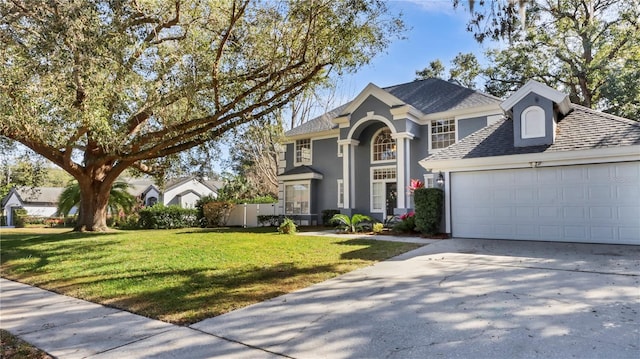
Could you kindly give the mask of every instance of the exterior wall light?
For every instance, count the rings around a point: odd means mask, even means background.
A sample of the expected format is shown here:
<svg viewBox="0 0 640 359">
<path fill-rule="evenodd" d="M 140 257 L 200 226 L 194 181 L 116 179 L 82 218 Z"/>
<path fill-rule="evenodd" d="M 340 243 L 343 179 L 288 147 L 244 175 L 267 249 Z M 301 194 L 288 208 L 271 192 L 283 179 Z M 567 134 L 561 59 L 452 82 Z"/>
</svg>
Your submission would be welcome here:
<svg viewBox="0 0 640 359">
<path fill-rule="evenodd" d="M 442 172 L 439 172 L 438 176 L 436 180 L 436 185 L 437 183 L 438 187 L 443 187 L 445 182 L 445 180 Z"/>
</svg>

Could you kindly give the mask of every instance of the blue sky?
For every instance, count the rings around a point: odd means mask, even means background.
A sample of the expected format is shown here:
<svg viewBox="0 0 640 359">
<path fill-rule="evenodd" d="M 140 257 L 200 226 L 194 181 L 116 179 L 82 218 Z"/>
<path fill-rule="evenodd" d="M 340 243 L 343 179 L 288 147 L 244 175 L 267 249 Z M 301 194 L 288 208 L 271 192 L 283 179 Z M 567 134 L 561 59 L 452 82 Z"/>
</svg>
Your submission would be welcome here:
<svg viewBox="0 0 640 359">
<path fill-rule="evenodd" d="M 379 54 L 371 63 L 354 74 L 349 74 L 342 77 L 339 92 L 339 97 L 351 98 L 356 95 L 370 82 L 382 87 L 408 82 L 415 80 L 415 71 L 425 68 L 431 60 L 440 59 L 447 69 L 451 60 L 460 52 L 466 53 L 473 52 L 482 64 L 484 49 L 474 39 L 472 33 L 466 31 L 466 25 L 469 18 L 468 11 L 463 8 L 453 9 L 452 0 L 398 0 L 388 2 L 389 8 L 395 12 L 401 11 L 408 30 L 405 35 L 406 39 L 393 41 L 386 53 Z"/>
</svg>

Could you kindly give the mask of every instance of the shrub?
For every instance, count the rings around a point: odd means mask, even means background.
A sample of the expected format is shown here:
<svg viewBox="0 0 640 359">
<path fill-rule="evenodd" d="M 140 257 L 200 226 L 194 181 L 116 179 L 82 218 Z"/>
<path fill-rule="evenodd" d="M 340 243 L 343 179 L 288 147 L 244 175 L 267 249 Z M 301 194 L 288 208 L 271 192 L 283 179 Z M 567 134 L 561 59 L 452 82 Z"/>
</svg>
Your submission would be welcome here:
<svg viewBox="0 0 640 359">
<path fill-rule="evenodd" d="M 377 233 L 381 233 L 383 231 L 384 227 L 383 223 L 376 223 L 374 224 L 373 225 L 373 229 L 372 227 L 373 232 L 377 234 Z"/>
<path fill-rule="evenodd" d="M 331 221 L 332 219 L 335 215 L 340 213 L 340 211 L 336 209 L 326 209 L 321 212 L 322 220 L 322 224 L 326 226 L 330 226 L 332 222 Z"/>
<path fill-rule="evenodd" d="M 197 217 L 200 223 L 201 227 L 205 227 L 207 226 L 207 222 L 204 213 L 203 206 L 207 203 L 216 201 L 216 197 L 212 195 L 208 195 L 203 197 L 202 197 L 195 203 L 195 207 L 197 210 Z"/>
<path fill-rule="evenodd" d="M 295 223 L 292 219 L 288 218 L 284 218 L 283 222 L 279 227 L 278 229 L 279 233 L 284 234 L 295 234 L 297 230 L 296 224 Z"/>
<path fill-rule="evenodd" d="M 258 223 L 262 226 L 277 226 L 280 220 L 281 215 L 257 215 Z"/>
<path fill-rule="evenodd" d="M 406 233 L 416 232 L 416 219 L 415 212 L 409 212 L 400 216 L 398 222 L 394 224 L 393 229 L 395 232 Z"/>
<path fill-rule="evenodd" d="M 414 193 L 416 213 L 415 218 L 415 224 L 418 231 L 424 234 L 430 235 L 438 232 L 442 218 L 444 194 L 442 190 L 438 188 L 424 188 L 420 189 L 417 189 Z"/>
<path fill-rule="evenodd" d="M 19 208 L 20 209 L 15 209 L 13 213 L 13 223 L 15 228 L 24 228 L 26 223 L 25 219 L 27 216 L 27 212 L 25 209 Z"/>
<path fill-rule="evenodd" d="M 139 221 L 139 227 L 147 229 L 167 229 L 191 227 L 197 226 L 197 209 L 182 208 L 176 205 L 166 206 L 158 203 L 150 207 L 146 207 L 139 211 L 140 220 Z"/>
<path fill-rule="evenodd" d="M 331 218 L 330 223 L 336 224 L 338 228 L 344 229 L 352 233 L 362 231 L 366 224 L 370 224 L 376 220 L 366 215 L 360 214 L 355 214 L 351 217 L 345 214 L 336 214 Z"/>
<path fill-rule="evenodd" d="M 218 227 L 226 225 L 230 215 L 231 211 L 235 205 L 231 202 L 227 201 L 217 201 L 215 202 L 209 202 L 204 204 L 203 207 L 204 218 L 206 219 L 206 227 Z"/>
</svg>

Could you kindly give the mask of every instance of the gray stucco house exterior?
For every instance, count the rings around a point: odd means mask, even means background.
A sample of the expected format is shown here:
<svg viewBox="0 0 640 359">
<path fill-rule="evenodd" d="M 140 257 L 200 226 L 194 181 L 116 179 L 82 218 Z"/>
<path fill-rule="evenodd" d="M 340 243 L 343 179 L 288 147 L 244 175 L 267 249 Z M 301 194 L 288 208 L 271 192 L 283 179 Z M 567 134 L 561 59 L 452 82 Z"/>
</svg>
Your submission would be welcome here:
<svg viewBox="0 0 640 359">
<path fill-rule="evenodd" d="M 535 81 L 530 81 L 508 98 L 503 100 L 438 79 L 427 79 L 385 88 L 370 84 L 352 101 L 287 132 L 287 141 L 280 158 L 279 209 L 282 214 L 300 218 L 309 223 L 318 223 L 322 210 L 335 208 L 346 214 L 363 213 L 381 220 L 392 214 L 401 214 L 412 209 L 414 200 L 407 189 L 412 178 L 422 180 L 430 188 L 439 182 L 445 193 L 444 222 L 441 231 L 456 237 L 625 244 L 640 244 L 640 124 L 636 121 L 607 114 L 570 103 L 568 95 Z"/>
<path fill-rule="evenodd" d="M 287 132 L 285 147 L 279 162 L 279 207 L 282 214 L 301 218 L 308 223 L 318 223 L 322 210 L 337 209 L 346 214 L 360 213 L 369 215 L 381 221 L 391 215 L 405 213 L 413 207 L 413 201 L 407 189 L 411 179 L 418 179 L 433 187 L 436 179 L 432 173 L 419 165 L 420 160 L 447 147 L 478 130 L 494 123 L 503 117 L 500 99 L 447 81 L 432 78 L 383 88 L 370 84 L 350 102 Z"/>
</svg>

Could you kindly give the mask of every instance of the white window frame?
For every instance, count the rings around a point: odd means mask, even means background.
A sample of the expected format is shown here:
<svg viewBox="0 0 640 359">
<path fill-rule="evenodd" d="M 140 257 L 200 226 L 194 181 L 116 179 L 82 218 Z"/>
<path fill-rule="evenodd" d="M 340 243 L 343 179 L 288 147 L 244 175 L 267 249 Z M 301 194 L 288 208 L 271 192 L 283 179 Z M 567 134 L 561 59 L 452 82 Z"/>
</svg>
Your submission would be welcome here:
<svg viewBox="0 0 640 359">
<path fill-rule="evenodd" d="M 371 139 L 370 153 L 370 159 L 372 164 L 385 163 L 392 163 L 396 161 L 398 157 L 397 148 L 397 140 L 393 137 L 393 133 L 389 127 L 385 126 L 375 132 Z M 390 133 L 390 136 L 393 141 L 393 145 L 395 149 L 393 151 L 393 159 L 375 160 L 375 152 L 376 140 L 379 135 L 386 130 Z"/>
<path fill-rule="evenodd" d="M 338 179 L 337 182 L 337 207 L 339 208 L 343 208 L 344 206 L 344 183 L 343 179 Z"/>
<path fill-rule="evenodd" d="M 454 134 L 454 142 L 449 145 L 449 146 L 458 142 L 458 121 L 454 118 L 447 118 L 443 119 L 429 120 L 428 133 L 429 152 L 431 153 L 439 151 L 448 147 L 436 148 L 433 147 L 433 133 L 434 127 L 433 123 L 439 121 L 451 121 L 454 126 L 453 136 Z"/>
<path fill-rule="evenodd" d="M 522 122 L 520 123 L 521 129 L 521 139 L 537 138 L 541 138 L 546 136 L 546 128 L 545 111 L 541 107 L 533 105 L 535 106 L 530 106 L 523 110 L 520 117 Z M 536 117 L 530 117 L 526 116 L 530 113 Z"/>
<path fill-rule="evenodd" d="M 436 175 L 432 173 L 430 174 L 424 174 L 424 180 L 425 188 L 435 188 L 436 186 Z"/>
<path fill-rule="evenodd" d="M 383 190 L 383 196 L 385 195 L 386 189 L 386 183 L 390 183 L 397 182 L 398 171 L 396 166 L 378 166 L 370 168 L 370 213 L 384 213 L 386 204 L 386 198 L 383 198 L 383 206 L 380 208 L 374 208 L 374 184 L 378 184 L 382 183 L 384 185 Z M 392 168 L 395 172 L 395 176 L 392 178 L 378 179 L 374 179 L 374 172 L 377 170 L 388 170 Z"/>
<path fill-rule="evenodd" d="M 284 183 L 284 209 L 283 211 L 285 215 L 307 215 L 311 214 L 311 180 L 305 181 L 293 181 Z M 287 187 L 291 186 L 295 186 L 298 185 L 302 185 L 307 186 L 307 194 L 306 198 L 307 206 L 307 213 L 303 213 L 287 212 L 287 205 L 288 201 L 287 196 Z M 299 201 L 302 203 L 303 201 Z"/>
<path fill-rule="evenodd" d="M 311 139 L 307 138 L 305 139 L 301 139 L 295 140 L 294 145 L 294 164 L 295 166 L 306 165 L 310 165 L 312 164 L 313 152 L 313 144 Z M 299 143 L 302 141 L 308 141 L 309 145 L 309 159 L 307 160 L 302 159 L 304 160 L 299 161 L 299 155 L 298 157 L 299 149 L 298 151 Z"/>
</svg>

